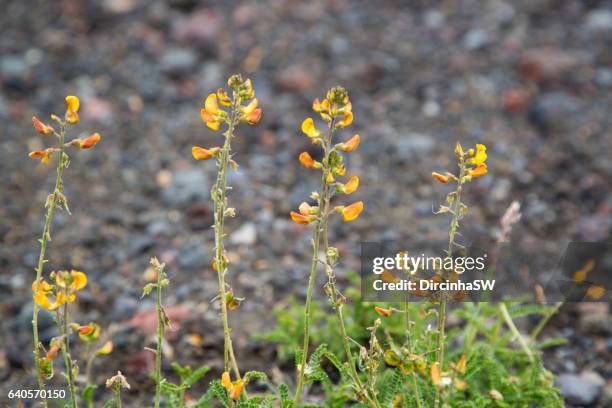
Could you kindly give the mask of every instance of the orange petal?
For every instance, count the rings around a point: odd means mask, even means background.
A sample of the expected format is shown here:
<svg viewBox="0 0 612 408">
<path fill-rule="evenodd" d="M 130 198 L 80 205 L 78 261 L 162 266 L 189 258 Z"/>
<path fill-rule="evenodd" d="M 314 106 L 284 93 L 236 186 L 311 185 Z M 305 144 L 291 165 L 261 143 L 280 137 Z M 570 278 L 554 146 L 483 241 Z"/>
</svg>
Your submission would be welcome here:
<svg viewBox="0 0 612 408">
<path fill-rule="evenodd" d="M 473 178 L 478 178 L 483 176 L 487 174 L 488 170 L 486 164 L 480 164 L 475 168 L 471 170 L 470 170 L 468 174 Z"/>
<path fill-rule="evenodd" d="M 72 270 L 71 272 L 72 280 L 71 287 L 74 291 L 78 291 L 85 287 L 87 284 L 87 277 L 85 273 L 84 272 Z"/>
<path fill-rule="evenodd" d="M 197 160 L 207 160 L 213 157 L 216 152 L 217 151 L 207 149 L 200 147 L 196 146 L 192 146 L 192 153 L 193 157 Z"/>
<path fill-rule="evenodd" d="M 43 135 L 49 135 L 53 133 L 54 131 L 53 127 L 47 125 L 42 122 L 37 118 L 33 115 L 32 119 L 34 127 L 38 133 L 42 134 Z"/>
<path fill-rule="evenodd" d="M 296 223 L 302 225 L 308 225 L 311 221 L 311 217 L 300 214 L 293 211 L 291 211 L 290 214 L 292 220 Z"/>
<path fill-rule="evenodd" d="M 246 122 L 251 125 L 256 125 L 260 121 L 262 114 L 262 109 L 258 108 L 259 109 L 255 109 L 247 115 L 246 116 Z"/>
<path fill-rule="evenodd" d="M 438 364 L 438 362 L 436 362 L 431 365 L 431 376 L 432 382 L 435 386 L 439 386 L 441 381 L 441 377 L 440 370 Z"/>
<path fill-rule="evenodd" d="M 336 127 L 340 128 L 344 128 L 350 125 L 353 121 L 353 116 L 352 112 L 348 111 L 350 112 L 345 112 L 343 116 L 343 119 L 338 122 L 337 121 Z"/>
<path fill-rule="evenodd" d="M 441 174 L 437 172 L 432 172 L 431 174 L 433 178 L 434 178 L 440 182 L 443 183 L 447 183 L 450 181 L 450 177 Z"/>
<path fill-rule="evenodd" d="M 232 386 L 231 378 L 229 372 L 226 371 L 222 373 L 221 380 L 221 385 L 228 390 L 230 390 Z"/>
<path fill-rule="evenodd" d="M 346 222 L 350 222 L 353 221 L 358 218 L 363 209 L 364 205 L 362 201 L 360 201 L 352 204 L 348 206 L 343 208 L 342 213 L 343 220 Z"/>
<path fill-rule="evenodd" d="M 321 168 L 321 163 L 317 162 L 313 159 L 312 158 L 308 152 L 302 152 L 299 156 L 299 162 L 305 167 L 309 169 L 317 169 Z"/>
<path fill-rule="evenodd" d="M 229 395 L 229 396 L 233 401 L 238 400 L 242 392 L 244 387 L 244 383 L 241 381 L 237 381 L 231 388 Z"/>
<path fill-rule="evenodd" d="M 82 141 L 79 146 L 82 149 L 87 149 L 91 148 L 97 144 L 101 139 L 101 138 L 100 134 L 96 132 Z"/>
<path fill-rule="evenodd" d="M 380 315 L 380 316 L 387 317 L 391 316 L 393 312 L 391 309 L 388 309 L 376 306 L 375 309 L 376 313 Z"/>
<path fill-rule="evenodd" d="M 355 150 L 356 150 L 360 143 L 360 135 L 356 134 L 347 141 L 343 143 L 336 145 L 338 149 L 347 152 L 351 152 Z"/>
</svg>

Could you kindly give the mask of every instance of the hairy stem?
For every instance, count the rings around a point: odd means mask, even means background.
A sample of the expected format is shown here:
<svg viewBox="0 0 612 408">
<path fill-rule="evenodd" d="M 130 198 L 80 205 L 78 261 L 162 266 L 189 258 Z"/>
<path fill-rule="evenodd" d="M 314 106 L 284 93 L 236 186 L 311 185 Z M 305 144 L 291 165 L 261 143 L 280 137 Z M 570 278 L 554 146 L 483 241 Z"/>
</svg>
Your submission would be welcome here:
<svg viewBox="0 0 612 408">
<path fill-rule="evenodd" d="M 64 149 L 65 125 L 62 123 L 59 134 L 59 152 L 58 163 L 56 169 L 56 175 L 55 186 L 51 198 L 47 200 L 47 210 L 42 234 L 40 240 L 40 251 L 36 270 L 36 278 L 35 282 L 40 282 L 42 275 L 45 261 L 45 254 L 48 241 L 50 241 L 50 228 L 56 206 L 59 196 L 63 189 L 62 178 L 62 174 L 64 167 Z M 38 386 L 40 390 L 45 390 L 46 387 L 44 379 L 40 370 L 40 365 L 41 361 L 40 354 L 41 345 L 39 340 L 38 319 L 39 308 L 38 304 L 34 300 L 33 309 L 32 327 L 33 329 L 34 354 Z M 42 402 L 44 408 L 48 408 L 48 403 L 45 395 Z"/>
<path fill-rule="evenodd" d="M 226 303 L 226 284 L 225 280 L 226 266 L 224 260 L 224 230 L 225 212 L 227 205 L 227 170 L 230 158 L 231 140 L 234 135 L 234 130 L 237 113 L 237 95 L 234 94 L 229 122 L 228 129 L 225 135 L 225 142 L 223 147 L 220 152 L 219 163 L 219 168 L 216 183 L 212 194 L 215 208 L 214 220 L 215 240 L 215 261 L 218 277 L 219 293 L 219 297 L 224 336 L 224 365 L 225 371 L 229 371 L 230 364 L 237 379 L 241 379 L 240 372 L 234 354 L 228 317 L 228 311 Z"/>
<path fill-rule="evenodd" d="M 451 223 L 449 233 L 449 240 L 447 252 L 447 257 L 452 257 L 455 237 L 459 224 L 460 214 L 462 210 L 461 197 L 462 187 L 466 169 L 464 158 L 461 156 L 459 166 L 459 177 L 454 199 L 454 205 L 452 213 L 453 217 Z M 445 341 L 446 308 L 447 304 L 446 295 L 442 292 L 439 306 L 437 346 L 438 351 L 437 356 L 437 362 L 440 372 L 443 372 Z M 441 386 L 437 386 L 434 402 L 434 408 L 440 407 Z M 442 278 L 445 278 L 444 273 Z"/>
<path fill-rule="evenodd" d="M 74 376 L 73 363 L 70 352 L 68 326 L 68 300 L 70 295 L 69 290 L 69 285 L 66 283 L 64 290 L 66 301 L 63 308 L 63 315 L 61 318 L 60 332 L 62 333 L 63 337 L 61 349 L 63 354 L 66 370 L 66 377 L 70 394 L 71 404 L 71 408 L 76 408 L 78 407 L 76 399 L 76 390 L 74 380 Z M 58 313 L 58 324 L 60 324 L 59 311 Z"/>
<path fill-rule="evenodd" d="M 159 267 L 157 269 L 156 300 L 156 308 L 158 321 L 157 332 L 156 356 L 155 367 L 156 392 L 155 397 L 155 408 L 159 408 L 160 404 L 162 383 L 161 373 L 162 343 L 164 337 L 165 327 L 165 319 L 161 297 L 163 272 L 163 268 Z"/>
</svg>

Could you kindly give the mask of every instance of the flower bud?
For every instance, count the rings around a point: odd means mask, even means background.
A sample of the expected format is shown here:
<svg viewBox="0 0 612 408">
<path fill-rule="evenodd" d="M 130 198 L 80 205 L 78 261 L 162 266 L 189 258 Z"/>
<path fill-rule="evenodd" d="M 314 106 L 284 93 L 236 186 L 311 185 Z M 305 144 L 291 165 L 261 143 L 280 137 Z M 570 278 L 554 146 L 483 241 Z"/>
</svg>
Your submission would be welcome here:
<svg viewBox="0 0 612 408">
<path fill-rule="evenodd" d="M 393 314 L 393 310 L 376 306 L 375 309 L 376 313 L 383 317 L 389 317 Z"/>
<path fill-rule="evenodd" d="M 356 150 L 360 143 L 360 135 L 356 134 L 347 141 L 343 143 L 336 144 L 336 148 L 339 150 L 349 153 L 355 150 Z"/>
<path fill-rule="evenodd" d="M 203 147 L 193 146 L 192 149 L 192 154 L 195 160 L 207 160 L 213 157 L 217 154 L 220 149 L 217 147 L 209 149 L 201 148 Z"/>
<path fill-rule="evenodd" d="M 443 175 L 437 172 L 432 172 L 431 174 L 433 178 L 434 178 L 440 182 L 443 183 L 447 183 L 450 181 L 450 177 L 446 175 Z"/>
<path fill-rule="evenodd" d="M 70 95 L 65 98 L 67 108 L 65 116 L 67 122 L 71 124 L 75 124 L 79 122 L 79 117 L 78 112 L 80 105 L 79 97 L 74 96 Z"/>
<path fill-rule="evenodd" d="M 33 116 L 32 119 L 34 127 L 37 132 L 42 135 L 50 135 L 54 133 L 54 131 L 53 127 L 47 125 L 39 120 L 37 117 Z"/>
</svg>

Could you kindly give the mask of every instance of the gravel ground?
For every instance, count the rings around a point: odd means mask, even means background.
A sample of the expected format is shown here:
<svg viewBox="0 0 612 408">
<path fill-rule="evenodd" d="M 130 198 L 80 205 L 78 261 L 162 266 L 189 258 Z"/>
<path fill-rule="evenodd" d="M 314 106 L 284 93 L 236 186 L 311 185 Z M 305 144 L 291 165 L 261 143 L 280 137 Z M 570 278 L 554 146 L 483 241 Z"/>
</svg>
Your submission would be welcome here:
<svg viewBox="0 0 612 408">
<path fill-rule="evenodd" d="M 233 319 L 239 358 L 245 368 L 260 368 L 261 359 L 273 359 L 273 350 L 250 339 L 250 334 L 271 327 L 270 308 L 291 294 L 304 295 L 309 244 L 306 230 L 292 223 L 286 215 L 316 188 L 317 178 L 297 164 L 297 154 L 310 146 L 298 129 L 313 99 L 338 83 L 349 89 L 356 119 L 351 130 L 362 134 L 362 147 L 349 157 L 349 169 L 363 180 L 356 197 L 367 204 L 359 222 L 334 226 L 334 238 L 345 255 L 339 278 L 359 267 L 359 242 L 391 239 L 427 242 L 444 236 L 447 220 L 432 215 L 432 207 L 444 194 L 430 179 L 431 170 L 450 168 L 454 142 L 487 144 L 490 174 L 470 188 L 472 234 L 492 238 L 500 216 L 513 199 L 522 202 L 523 218 L 515 237 L 555 249 L 572 240 L 609 242 L 612 225 L 612 160 L 610 129 L 612 101 L 612 1 L 551 0 L 410 2 L 410 7 L 396 1 L 246 1 L 144 0 L 62 1 L 7 0 L 0 15 L 0 193 L 0 383 L 0 403 L 10 388 L 33 386 L 31 367 L 30 286 L 37 257 L 45 197 L 51 188 L 54 169 L 28 160 L 27 153 L 47 142 L 31 130 L 31 116 L 63 112 L 66 93 L 81 97 L 82 119 L 73 137 L 99 130 L 104 139 L 95 149 L 74 155 L 64 177 L 73 215 L 56 214 L 47 270 L 71 267 L 86 271 L 91 282 L 79 298 L 76 317 L 82 322 L 117 323 L 114 356 L 101 364 L 96 377 L 99 383 L 120 367 L 136 390 L 127 396 L 135 402 L 152 389 L 148 374 L 153 356 L 142 349 L 151 343 L 151 301 L 139 299 L 149 256 L 156 255 L 166 263 L 172 282 L 167 301 L 177 324 L 169 349 L 179 361 L 220 367 L 222 336 L 216 312 L 209 301 L 215 296 L 215 277 L 210 269 L 212 212 L 209 197 L 213 166 L 192 161 L 190 146 L 219 144 L 219 137 L 205 128 L 198 116 L 203 97 L 236 71 L 251 77 L 265 115 L 258 127 L 241 128 L 235 148 L 240 170 L 230 176 L 232 202 L 239 216 L 229 222 L 232 286 L 248 299 Z M 609 406 L 612 400 L 611 325 L 608 304 L 567 305 L 553 321 L 547 333 L 567 337 L 569 344 L 549 352 L 547 361 L 572 406 Z M 43 341 L 55 335 L 51 320 L 42 319 Z M 192 334 L 202 335 L 202 345 L 193 346 Z"/>
</svg>

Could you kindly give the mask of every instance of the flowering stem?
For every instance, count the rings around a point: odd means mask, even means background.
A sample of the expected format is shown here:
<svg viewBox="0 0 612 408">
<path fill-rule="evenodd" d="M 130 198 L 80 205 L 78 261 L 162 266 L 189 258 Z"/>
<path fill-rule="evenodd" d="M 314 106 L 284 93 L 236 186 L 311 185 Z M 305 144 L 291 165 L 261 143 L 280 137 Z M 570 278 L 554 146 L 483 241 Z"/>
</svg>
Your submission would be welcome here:
<svg viewBox="0 0 612 408">
<path fill-rule="evenodd" d="M 453 252 L 453 248 L 455 245 L 455 237 L 459 224 L 460 214 L 462 210 L 461 195 L 464 178 L 466 171 L 465 159 L 461 155 L 459 163 L 459 175 L 454 200 L 454 206 L 451 212 L 453 217 L 451 223 L 449 233 L 449 242 L 446 256 L 451 257 Z M 442 292 L 439 306 L 437 347 L 438 351 L 437 356 L 437 362 L 440 372 L 443 372 L 445 337 L 446 309 L 447 302 L 446 295 Z M 434 403 L 434 408 L 438 408 L 440 404 L 441 387 L 437 385 Z"/>
<path fill-rule="evenodd" d="M 159 408 L 160 404 L 162 380 L 161 373 L 162 343 L 164 336 L 166 323 L 161 298 L 163 271 L 161 264 L 157 264 L 156 267 L 157 276 L 156 291 L 156 306 L 158 322 L 157 331 L 156 357 L 155 366 L 156 393 L 155 396 L 155 408 Z M 119 385 L 116 389 L 120 389 Z M 120 400 L 119 405 L 120 407 Z"/>
<path fill-rule="evenodd" d="M 224 371 L 229 371 L 230 364 L 237 379 L 241 380 L 240 372 L 234 354 L 228 318 L 228 313 L 226 301 L 226 284 L 225 279 L 226 267 L 224 259 L 224 230 L 225 212 L 227 205 L 227 184 L 226 180 L 227 170 L 230 158 L 231 140 L 234 135 L 234 129 L 238 110 L 237 95 L 234 94 L 231 113 L 223 147 L 220 151 L 219 162 L 219 169 L 215 186 L 212 195 L 214 203 L 215 256 L 215 262 L 217 271 L 219 288 L 219 297 L 224 335 Z"/>
<path fill-rule="evenodd" d="M 50 228 L 54 213 L 57 201 L 63 189 L 62 176 L 63 169 L 65 168 L 64 157 L 64 148 L 65 124 L 61 123 L 59 135 L 59 154 L 58 163 L 56 169 L 56 175 L 55 186 L 50 200 L 47 198 L 47 210 L 42 235 L 39 241 L 41 245 L 38 262 L 36 269 L 36 278 L 35 282 L 39 282 L 42 276 L 43 269 L 46 262 L 45 255 L 47 244 L 50 239 Z M 40 369 L 40 365 L 41 361 L 40 354 L 41 345 L 39 340 L 38 321 L 38 317 L 39 309 L 38 305 L 34 300 L 32 324 L 33 328 L 34 351 L 35 363 L 39 390 L 45 390 L 45 382 Z M 43 397 L 43 407 L 47 408 L 48 404 L 46 397 Z"/>
<path fill-rule="evenodd" d="M 115 408 L 121 408 L 121 384 L 119 383 L 115 385 Z"/>
<path fill-rule="evenodd" d="M 412 328 L 412 324 L 409 307 L 409 296 L 407 293 L 404 304 L 404 310 L 406 321 L 406 330 L 407 346 L 409 353 L 413 354 L 411 333 Z M 411 373 L 412 381 L 412 385 L 415 399 L 417 403 L 417 408 L 422 408 L 420 394 L 416 378 L 416 374 L 414 371 Z"/>
<path fill-rule="evenodd" d="M 68 306 L 70 293 L 69 290 L 69 284 L 65 284 L 64 293 L 66 301 L 63 308 L 63 316 L 60 317 L 59 310 L 57 314 L 58 324 L 63 337 L 61 349 L 64 359 L 66 370 L 66 377 L 71 399 L 71 407 L 76 408 L 78 407 L 76 399 L 76 390 L 74 382 L 74 376 L 73 363 L 70 352 L 68 326 Z"/>
</svg>

